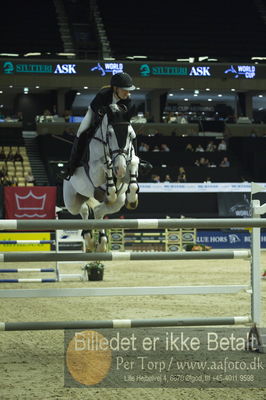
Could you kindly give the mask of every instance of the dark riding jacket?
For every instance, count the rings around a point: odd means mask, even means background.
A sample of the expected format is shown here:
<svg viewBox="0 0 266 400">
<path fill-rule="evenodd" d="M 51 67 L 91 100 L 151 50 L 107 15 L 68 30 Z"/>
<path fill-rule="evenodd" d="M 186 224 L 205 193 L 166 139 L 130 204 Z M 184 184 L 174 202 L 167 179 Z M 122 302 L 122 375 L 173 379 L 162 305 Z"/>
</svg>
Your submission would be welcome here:
<svg viewBox="0 0 266 400">
<path fill-rule="evenodd" d="M 69 176 L 73 175 L 76 168 L 80 165 L 83 158 L 87 143 L 92 137 L 97 127 L 100 123 L 103 115 L 104 108 L 108 106 L 113 103 L 113 99 L 114 93 L 112 87 L 108 87 L 100 90 L 96 95 L 92 101 L 90 107 L 94 115 L 91 122 L 89 126 L 88 126 L 75 137 L 71 152 L 69 163 L 68 172 Z M 116 104 L 121 105 L 125 105 L 129 110 L 131 106 L 131 98 L 119 100 Z"/>
</svg>

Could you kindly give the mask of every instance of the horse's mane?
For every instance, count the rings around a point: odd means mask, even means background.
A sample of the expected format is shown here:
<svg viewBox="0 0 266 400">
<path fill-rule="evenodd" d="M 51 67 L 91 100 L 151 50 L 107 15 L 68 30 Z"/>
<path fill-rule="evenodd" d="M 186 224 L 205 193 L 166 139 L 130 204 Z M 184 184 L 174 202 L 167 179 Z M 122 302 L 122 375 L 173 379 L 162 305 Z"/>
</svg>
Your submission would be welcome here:
<svg viewBox="0 0 266 400">
<path fill-rule="evenodd" d="M 124 105 L 114 104 L 110 104 L 110 105 L 106 107 L 105 112 L 107 114 L 108 122 L 112 124 L 116 124 L 124 122 L 126 122 L 130 123 L 130 121 L 132 117 L 135 113 L 135 106 L 133 106 L 129 109 Z"/>
</svg>

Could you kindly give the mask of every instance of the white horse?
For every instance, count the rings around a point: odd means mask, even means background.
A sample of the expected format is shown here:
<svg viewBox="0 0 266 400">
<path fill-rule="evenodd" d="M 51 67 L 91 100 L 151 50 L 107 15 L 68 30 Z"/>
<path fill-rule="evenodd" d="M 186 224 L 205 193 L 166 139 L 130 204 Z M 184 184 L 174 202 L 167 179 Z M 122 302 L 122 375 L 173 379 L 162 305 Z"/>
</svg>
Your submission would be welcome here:
<svg viewBox="0 0 266 400">
<path fill-rule="evenodd" d="M 138 204 L 138 195 L 139 187 L 137 182 L 139 159 L 134 152 L 133 140 L 137 137 L 130 123 L 130 112 L 121 108 L 115 104 L 111 104 L 103 117 L 101 122 L 94 135 L 88 144 L 88 151 L 83 159 L 82 166 L 78 167 L 75 172 L 69 180 L 64 180 L 63 189 L 64 202 L 67 209 L 71 214 L 76 215 L 80 214 L 83 219 L 93 218 L 100 219 L 107 215 L 118 212 L 124 205 L 129 209 L 135 209 Z M 104 231 L 102 230 L 99 236 L 99 242 L 95 251 L 106 251 L 107 247 L 107 239 Z M 85 238 L 87 249 L 91 252 L 94 248 L 94 243 L 91 231 L 86 231 Z"/>
</svg>

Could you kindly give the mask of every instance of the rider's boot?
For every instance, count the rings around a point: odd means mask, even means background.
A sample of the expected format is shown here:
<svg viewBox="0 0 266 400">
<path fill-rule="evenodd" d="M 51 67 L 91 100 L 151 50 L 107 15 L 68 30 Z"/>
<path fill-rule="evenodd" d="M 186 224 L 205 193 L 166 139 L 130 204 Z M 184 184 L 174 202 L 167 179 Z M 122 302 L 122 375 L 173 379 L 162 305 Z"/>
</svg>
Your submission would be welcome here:
<svg viewBox="0 0 266 400">
<path fill-rule="evenodd" d="M 65 179 L 70 179 L 71 177 L 74 173 L 77 167 L 81 166 L 81 162 L 84 156 L 85 152 L 87 148 L 88 142 L 91 138 L 92 137 L 94 132 L 94 129 L 95 128 L 91 127 L 81 133 L 80 135 L 75 137 L 74 140 L 72 147 L 68 164 L 64 178 Z"/>
<path fill-rule="evenodd" d="M 152 164 L 147 161 L 140 159 L 139 168 L 139 174 L 142 175 L 148 175 L 151 171 L 153 168 Z M 137 156 L 138 156 L 137 144 L 137 140 L 136 137 L 133 141 L 133 145 L 136 157 Z"/>
</svg>

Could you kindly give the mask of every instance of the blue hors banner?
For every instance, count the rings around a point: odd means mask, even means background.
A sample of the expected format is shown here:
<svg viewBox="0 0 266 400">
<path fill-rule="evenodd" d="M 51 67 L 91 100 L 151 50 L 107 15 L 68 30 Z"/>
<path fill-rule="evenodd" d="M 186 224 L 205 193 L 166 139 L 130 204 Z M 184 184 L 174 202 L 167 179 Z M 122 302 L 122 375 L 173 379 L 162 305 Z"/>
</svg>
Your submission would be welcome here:
<svg viewBox="0 0 266 400">
<path fill-rule="evenodd" d="M 196 242 L 203 245 L 210 246 L 215 249 L 227 249 L 232 248 L 237 249 L 249 248 L 250 244 L 251 238 L 249 230 L 241 230 L 226 230 L 222 231 L 216 230 L 211 231 L 209 230 L 197 230 L 197 237 Z M 261 231 L 261 248 L 266 248 L 266 231 Z"/>
</svg>

